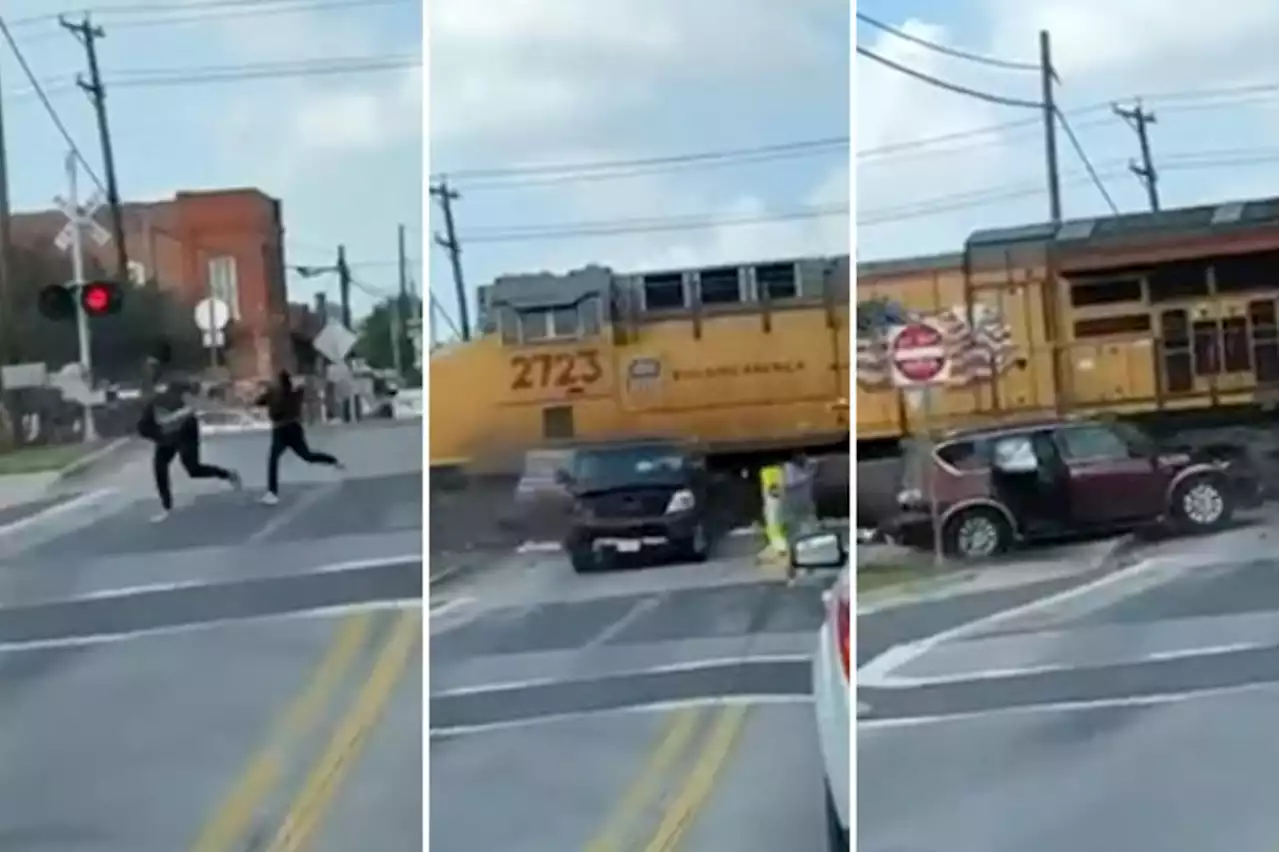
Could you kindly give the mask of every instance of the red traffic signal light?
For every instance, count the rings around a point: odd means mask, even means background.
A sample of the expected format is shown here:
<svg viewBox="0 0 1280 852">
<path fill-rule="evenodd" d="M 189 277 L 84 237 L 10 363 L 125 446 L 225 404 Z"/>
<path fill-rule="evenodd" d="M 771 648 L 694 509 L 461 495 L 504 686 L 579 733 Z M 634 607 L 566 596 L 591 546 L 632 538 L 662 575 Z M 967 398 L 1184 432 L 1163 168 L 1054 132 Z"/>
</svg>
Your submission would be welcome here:
<svg viewBox="0 0 1280 852">
<path fill-rule="evenodd" d="M 117 313 L 121 307 L 122 295 L 119 285 L 114 282 L 106 281 L 95 281 L 85 283 L 81 288 L 81 303 L 87 315 L 91 317 L 108 315 Z"/>
<path fill-rule="evenodd" d="M 119 284 L 109 281 L 92 281 L 81 285 L 79 296 L 81 305 L 87 316 L 91 318 L 118 313 L 122 306 L 123 294 Z M 42 288 L 38 297 L 39 312 L 46 318 L 57 321 L 74 319 L 76 312 L 74 285 L 52 284 Z"/>
</svg>

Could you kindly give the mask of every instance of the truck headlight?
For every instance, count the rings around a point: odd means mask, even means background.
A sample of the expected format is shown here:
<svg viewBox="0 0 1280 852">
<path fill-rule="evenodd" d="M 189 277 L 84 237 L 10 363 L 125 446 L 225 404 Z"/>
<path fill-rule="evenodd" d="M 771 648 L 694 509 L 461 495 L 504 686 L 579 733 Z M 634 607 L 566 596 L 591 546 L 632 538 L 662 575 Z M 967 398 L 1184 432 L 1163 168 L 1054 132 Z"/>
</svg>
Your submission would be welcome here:
<svg viewBox="0 0 1280 852">
<path fill-rule="evenodd" d="M 687 511 L 694 508 L 696 502 L 693 492 L 687 489 L 683 489 L 673 494 L 666 509 L 667 514 Z"/>
</svg>

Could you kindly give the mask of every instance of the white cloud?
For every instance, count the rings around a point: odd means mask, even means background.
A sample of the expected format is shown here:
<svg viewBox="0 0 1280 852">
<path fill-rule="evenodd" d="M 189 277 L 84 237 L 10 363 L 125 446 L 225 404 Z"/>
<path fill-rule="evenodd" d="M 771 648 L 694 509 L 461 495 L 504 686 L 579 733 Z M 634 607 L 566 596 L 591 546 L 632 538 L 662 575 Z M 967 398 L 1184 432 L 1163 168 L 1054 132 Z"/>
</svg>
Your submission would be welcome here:
<svg viewBox="0 0 1280 852">
<path fill-rule="evenodd" d="M 1144 209 L 1145 196 L 1126 164 L 1139 153 L 1133 132 L 1106 107 L 1107 102 L 1145 95 L 1215 89 L 1276 80 L 1278 8 L 1272 0 L 1242 0 L 1228 4 L 1203 0 L 986 0 L 982 6 L 965 8 L 963 32 L 978 35 L 961 41 L 959 20 L 889 21 L 916 36 L 975 53 L 1022 61 L 1037 60 L 1039 29 L 1051 30 L 1054 66 L 1063 80 L 1056 96 L 1114 200 L 1125 211 Z M 958 250 L 967 234 L 981 227 L 1023 224 L 1047 218 L 1043 133 L 1037 111 L 1002 107 L 938 89 L 860 57 L 857 68 L 858 215 L 860 257 L 883 257 Z M 1276 192 L 1274 155 L 1269 165 L 1256 162 L 1258 153 L 1274 149 L 1276 141 L 1275 91 L 1234 95 L 1150 97 L 1147 104 L 1159 115 L 1151 136 L 1166 206 Z M 950 58 L 868 28 L 861 31 L 860 43 L 882 56 L 919 71 L 980 90 L 1023 100 L 1040 100 L 1038 74 L 997 70 Z M 1096 215 L 1109 209 L 1090 181 L 1065 134 L 1058 133 L 1066 215 Z M 1019 120 L 1025 124 L 978 135 L 966 131 Z M 954 139 L 912 147 L 912 140 L 953 135 Z M 1255 158 L 1229 157 L 1223 149 L 1249 149 Z"/>
<path fill-rule="evenodd" d="M 769 0 L 616 0 L 604 5 L 583 0 L 495 0 L 482 4 L 461 0 L 433 0 L 428 5 L 432 171 L 449 173 L 471 169 L 608 161 L 766 145 L 843 134 L 848 119 L 848 5 L 846 0 L 800 0 L 785 4 Z M 646 229 L 644 221 L 687 218 L 720 222 L 770 217 L 815 205 L 848 203 L 848 162 L 838 151 L 822 157 L 628 176 L 625 180 L 575 182 L 518 191 L 481 192 L 459 176 L 457 215 L 469 281 L 482 284 L 500 274 L 577 268 L 592 262 L 630 270 L 848 252 L 848 218 L 834 217 L 674 230 Z M 467 244 L 467 235 L 510 226 L 635 221 L 635 231 L 614 237 Z M 437 274 L 448 274 L 433 257 Z"/>
</svg>

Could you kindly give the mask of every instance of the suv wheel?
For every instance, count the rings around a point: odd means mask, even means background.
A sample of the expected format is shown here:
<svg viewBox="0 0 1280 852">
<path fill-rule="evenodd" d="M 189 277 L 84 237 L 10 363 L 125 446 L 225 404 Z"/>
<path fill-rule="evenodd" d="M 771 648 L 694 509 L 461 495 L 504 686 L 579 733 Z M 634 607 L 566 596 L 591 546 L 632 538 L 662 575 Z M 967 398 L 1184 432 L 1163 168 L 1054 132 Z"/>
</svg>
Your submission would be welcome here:
<svg viewBox="0 0 1280 852">
<path fill-rule="evenodd" d="M 1209 475 L 1198 475 L 1189 478 L 1178 485 L 1173 494 L 1170 515 L 1181 529 L 1191 532 L 1217 530 L 1229 522 L 1234 508 L 1220 477 Z"/>
<path fill-rule="evenodd" d="M 829 785 L 824 783 L 824 797 L 827 847 L 830 852 L 848 852 L 850 845 L 849 831 L 840 823 Z"/>
<path fill-rule="evenodd" d="M 695 526 L 691 535 L 680 544 L 680 550 L 685 559 L 694 562 L 705 562 L 708 558 L 710 549 L 709 538 L 704 524 L 700 522 Z"/>
<path fill-rule="evenodd" d="M 979 507 L 962 511 L 948 521 L 943 531 L 943 546 L 946 553 L 966 559 L 979 559 L 990 558 L 1004 552 L 1012 545 L 1013 532 L 1006 518 L 994 509 Z"/>
<path fill-rule="evenodd" d="M 598 566 L 598 562 L 595 554 L 590 548 L 579 548 L 571 548 L 568 553 L 571 565 L 575 573 L 582 574 L 589 573 L 595 570 Z"/>
</svg>

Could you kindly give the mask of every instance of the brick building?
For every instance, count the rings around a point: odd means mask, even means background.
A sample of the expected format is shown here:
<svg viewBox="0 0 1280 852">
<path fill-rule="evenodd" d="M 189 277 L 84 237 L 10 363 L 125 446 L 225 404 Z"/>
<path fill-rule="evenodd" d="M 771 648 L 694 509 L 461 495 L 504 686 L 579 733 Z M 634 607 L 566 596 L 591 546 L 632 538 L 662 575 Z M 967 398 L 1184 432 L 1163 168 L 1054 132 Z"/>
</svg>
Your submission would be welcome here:
<svg viewBox="0 0 1280 852">
<path fill-rule="evenodd" d="M 231 308 L 232 322 L 227 342 L 226 363 L 234 379 L 268 377 L 281 368 L 294 369 L 294 354 L 289 335 L 291 322 L 287 299 L 283 244 L 284 234 L 280 202 L 257 189 L 179 192 L 172 200 L 123 204 L 122 213 L 132 284 L 153 280 L 176 300 L 193 307 L 202 298 L 212 295 L 224 300 Z M 36 247 L 50 244 L 66 220 L 58 210 L 16 214 L 12 217 L 14 244 Z M 105 270 L 115 270 L 117 263 L 115 245 L 100 247 L 88 240 L 85 247 Z M 110 215 L 105 208 L 97 217 L 110 230 Z"/>
</svg>

